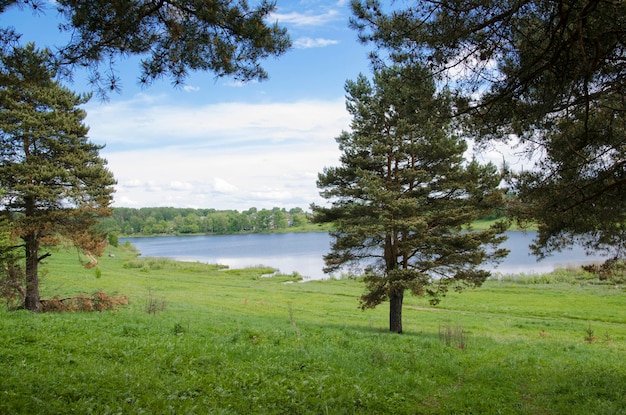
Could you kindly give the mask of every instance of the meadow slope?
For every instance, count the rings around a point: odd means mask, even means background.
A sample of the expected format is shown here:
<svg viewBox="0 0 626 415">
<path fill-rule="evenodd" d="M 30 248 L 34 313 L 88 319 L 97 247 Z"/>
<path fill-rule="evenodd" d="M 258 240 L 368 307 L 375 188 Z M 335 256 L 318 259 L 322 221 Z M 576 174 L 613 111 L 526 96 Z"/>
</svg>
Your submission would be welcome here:
<svg viewBox="0 0 626 415">
<path fill-rule="evenodd" d="M 0 413 L 13 414 L 121 414 L 525 414 L 626 414 L 626 296 L 621 288 L 561 271 L 553 275 L 489 281 L 480 289 L 451 294 L 435 309 L 424 299 L 408 297 L 404 305 L 404 335 L 389 334 L 386 303 L 374 310 L 360 311 L 357 300 L 364 288 L 359 280 L 311 281 L 297 284 L 290 276 L 262 277 L 269 269 L 223 270 L 216 266 L 136 257 L 134 250 L 127 247 L 109 248 L 96 270 L 80 267 L 76 253 L 60 251 L 48 258 L 42 283 L 42 298 L 65 297 L 102 291 L 110 295 L 127 295 L 129 304 L 114 311 L 31 314 L 27 312 L 0 310 Z"/>
</svg>

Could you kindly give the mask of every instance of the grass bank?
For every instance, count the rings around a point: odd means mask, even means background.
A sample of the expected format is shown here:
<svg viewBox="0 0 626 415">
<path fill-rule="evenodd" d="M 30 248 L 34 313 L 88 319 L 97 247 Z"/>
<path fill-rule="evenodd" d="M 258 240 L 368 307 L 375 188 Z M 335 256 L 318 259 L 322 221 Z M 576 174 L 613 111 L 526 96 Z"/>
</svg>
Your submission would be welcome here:
<svg viewBox="0 0 626 415">
<path fill-rule="evenodd" d="M 222 270 L 215 266 L 136 257 L 131 249 L 112 249 L 102 259 L 97 271 L 78 267 L 76 254 L 58 252 L 48 259 L 41 296 L 90 294 L 96 290 L 128 295 L 130 303 L 116 311 L 34 314 L 0 310 L 0 413 L 23 414 L 95 413 L 204 414 L 452 414 L 626 414 L 626 297 L 619 287 L 598 284 L 588 278 L 504 278 L 487 282 L 481 289 L 451 294 L 434 310 L 424 299 L 406 298 L 403 335 L 387 334 L 387 307 L 361 312 L 356 305 L 364 286 L 356 280 L 295 282 L 288 276 L 265 278 L 268 269 Z"/>
</svg>

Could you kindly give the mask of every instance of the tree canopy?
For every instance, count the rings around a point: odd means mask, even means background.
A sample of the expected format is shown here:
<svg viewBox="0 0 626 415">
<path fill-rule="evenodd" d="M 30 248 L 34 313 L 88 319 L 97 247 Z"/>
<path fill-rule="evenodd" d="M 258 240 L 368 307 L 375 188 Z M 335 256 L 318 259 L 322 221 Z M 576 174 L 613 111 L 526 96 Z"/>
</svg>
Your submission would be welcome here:
<svg viewBox="0 0 626 415">
<path fill-rule="evenodd" d="M 89 95 L 77 95 L 53 80 L 55 75 L 49 64 L 49 53 L 45 50 L 37 50 L 30 44 L 24 48 L 15 48 L 13 52 L 0 57 L 0 182 L 1 190 L 0 209 L 9 222 L 12 236 L 23 241 L 26 283 L 24 306 L 33 311 L 39 310 L 38 263 L 49 254 L 39 255 L 40 246 L 59 243 L 61 236 L 70 241 L 93 259 L 102 252 L 106 240 L 94 227 L 100 217 L 109 215 L 115 181 L 104 160 L 99 155 L 100 146 L 87 141 L 88 127 L 82 123 L 87 113 L 79 107 L 89 99 Z"/>
<path fill-rule="evenodd" d="M 342 154 L 340 167 L 329 167 L 319 174 L 318 183 L 322 196 L 332 202 L 330 207 L 312 206 L 317 222 L 333 221 L 336 229 L 330 253 L 325 258 L 327 273 L 354 264 L 364 267 L 367 291 L 361 298 L 362 308 L 374 307 L 386 300 L 390 300 L 390 331 L 402 332 L 402 303 L 405 289 L 417 295 L 430 295 L 435 303 L 450 287 L 479 286 L 490 273 L 479 268 L 482 263 L 501 259 L 507 252 L 496 247 L 505 238 L 499 235 L 506 230 L 506 223 L 500 222 L 485 231 L 473 231 L 468 227 L 472 221 L 487 216 L 503 205 L 502 194 L 498 187 L 502 177 L 493 165 L 480 165 L 474 160 L 468 162 L 463 158 L 468 145 L 454 133 L 450 120 L 451 102 L 447 93 L 437 93 L 432 77 L 425 76 L 426 68 L 413 66 L 394 66 L 375 73 L 373 84 L 364 76 L 346 83 L 347 108 L 353 118 L 350 132 L 343 132 L 337 139 Z"/>
<path fill-rule="evenodd" d="M 58 0 L 52 6 L 62 21 L 59 27 L 60 31 L 68 34 L 68 42 L 55 51 L 56 62 L 64 74 L 70 76 L 75 67 L 84 67 L 90 70 L 93 84 L 101 90 L 116 90 L 119 84 L 119 75 L 116 71 L 116 63 L 121 57 L 136 56 L 141 58 L 140 82 L 146 84 L 163 77 L 169 78 L 175 85 L 182 84 L 190 71 L 209 71 L 219 76 L 231 76 L 239 80 L 265 79 L 268 75 L 259 63 L 262 59 L 283 54 L 292 45 L 286 30 L 276 23 L 270 24 L 265 22 L 275 7 L 275 3 L 263 0 L 251 8 L 246 0 L 199 0 L 195 1 L 177 0 L 138 0 L 104 1 Z M 8 0 L 0 2 L 0 14 L 10 7 L 17 7 L 41 13 L 49 11 L 44 0 Z M 9 26 L 0 28 L 0 43 L 14 43 L 22 36 Z"/>
<path fill-rule="evenodd" d="M 540 224 L 534 252 L 544 255 L 573 243 L 577 239 L 582 240 L 589 250 L 602 250 L 624 256 L 626 236 L 626 134 L 626 63 L 624 59 L 626 36 L 626 8 L 622 1 L 600 0 L 490 0 L 477 2 L 470 0 L 419 0 L 406 7 L 382 6 L 381 1 L 354 1 L 352 26 L 359 31 L 361 40 L 376 45 L 372 57 L 376 64 L 417 61 L 431 69 L 439 85 L 446 85 L 454 93 L 456 114 L 466 135 L 480 142 L 519 140 L 523 149 L 538 162 L 534 167 L 515 176 L 512 186 L 521 203 L 516 212 L 519 218 L 534 220 Z"/>
</svg>

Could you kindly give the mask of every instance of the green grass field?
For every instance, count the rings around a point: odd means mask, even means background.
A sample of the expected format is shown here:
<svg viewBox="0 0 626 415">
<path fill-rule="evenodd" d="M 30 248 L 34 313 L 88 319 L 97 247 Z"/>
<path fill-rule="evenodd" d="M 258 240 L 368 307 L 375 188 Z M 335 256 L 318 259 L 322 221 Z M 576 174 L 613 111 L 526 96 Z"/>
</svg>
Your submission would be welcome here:
<svg viewBox="0 0 626 415">
<path fill-rule="evenodd" d="M 42 280 L 42 298 L 102 292 L 128 296 L 130 304 L 115 311 L 32 314 L 24 311 L 0 311 L 0 414 L 529 414 L 626 414 L 626 297 L 622 288 L 594 283 L 589 277 L 562 272 L 547 276 L 530 276 L 488 281 L 482 288 L 450 295 L 434 310 L 425 299 L 407 297 L 404 310 L 404 335 L 388 334 L 387 304 L 365 312 L 358 309 L 358 298 L 364 286 L 357 280 L 314 281 L 296 284 L 289 276 L 265 278 L 268 269 L 222 270 L 214 266 L 136 257 L 131 249 L 108 249 L 116 257 L 102 256 L 98 270 L 81 268 L 75 253 L 56 252 L 48 260 Z"/>
</svg>

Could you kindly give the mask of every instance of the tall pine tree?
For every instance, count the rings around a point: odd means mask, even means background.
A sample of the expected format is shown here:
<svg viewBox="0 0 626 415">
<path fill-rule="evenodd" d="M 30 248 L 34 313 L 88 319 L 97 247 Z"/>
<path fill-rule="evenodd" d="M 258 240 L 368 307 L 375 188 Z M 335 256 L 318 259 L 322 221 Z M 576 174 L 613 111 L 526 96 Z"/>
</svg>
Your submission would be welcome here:
<svg viewBox="0 0 626 415">
<path fill-rule="evenodd" d="M 392 332 L 402 332 L 402 305 L 405 291 L 409 290 L 416 295 L 430 295 L 434 304 L 451 287 L 479 286 L 490 274 L 479 266 L 487 261 L 494 261 L 506 255 L 506 251 L 497 249 L 507 225 L 501 222 L 484 231 L 467 231 L 470 223 L 489 214 L 502 205 L 502 195 L 498 187 L 501 177 L 493 165 L 481 166 L 476 161 L 466 162 L 463 157 L 468 145 L 453 133 L 450 123 L 450 101 L 445 93 L 437 94 L 434 84 L 425 69 L 419 66 L 390 67 L 375 74 L 373 85 L 364 75 L 346 84 L 347 108 L 353 118 L 350 132 L 344 132 L 336 139 L 342 152 L 341 166 L 327 168 L 319 175 L 318 184 L 322 196 L 332 202 L 331 207 L 313 206 L 316 222 L 332 221 L 336 227 L 331 251 L 325 258 L 327 273 L 351 264 L 365 266 L 366 293 L 361 297 L 361 308 L 373 308 L 388 299 L 390 303 L 389 327 Z"/>
<path fill-rule="evenodd" d="M 0 63 L 0 182 L 3 192 L 0 198 L 0 207 L 11 223 L 11 232 L 23 241 L 26 279 L 24 307 L 36 312 L 40 308 L 38 265 L 48 254 L 41 255 L 40 248 L 45 244 L 58 242 L 64 236 L 91 256 L 101 254 L 105 239 L 93 227 L 100 217 L 110 214 L 114 179 L 98 151 L 103 147 L 87 141 L 88 127 L 83 123 L 86 113 L 79 106 L 87 102 L 90 97 L 77 95 L 54 80 L 55 72 L 51 69 L 48 52 L 38 50 L 31 44 L 24 48 L 16 48 L 9 54 L 2 56 Z"/>
</svg>

